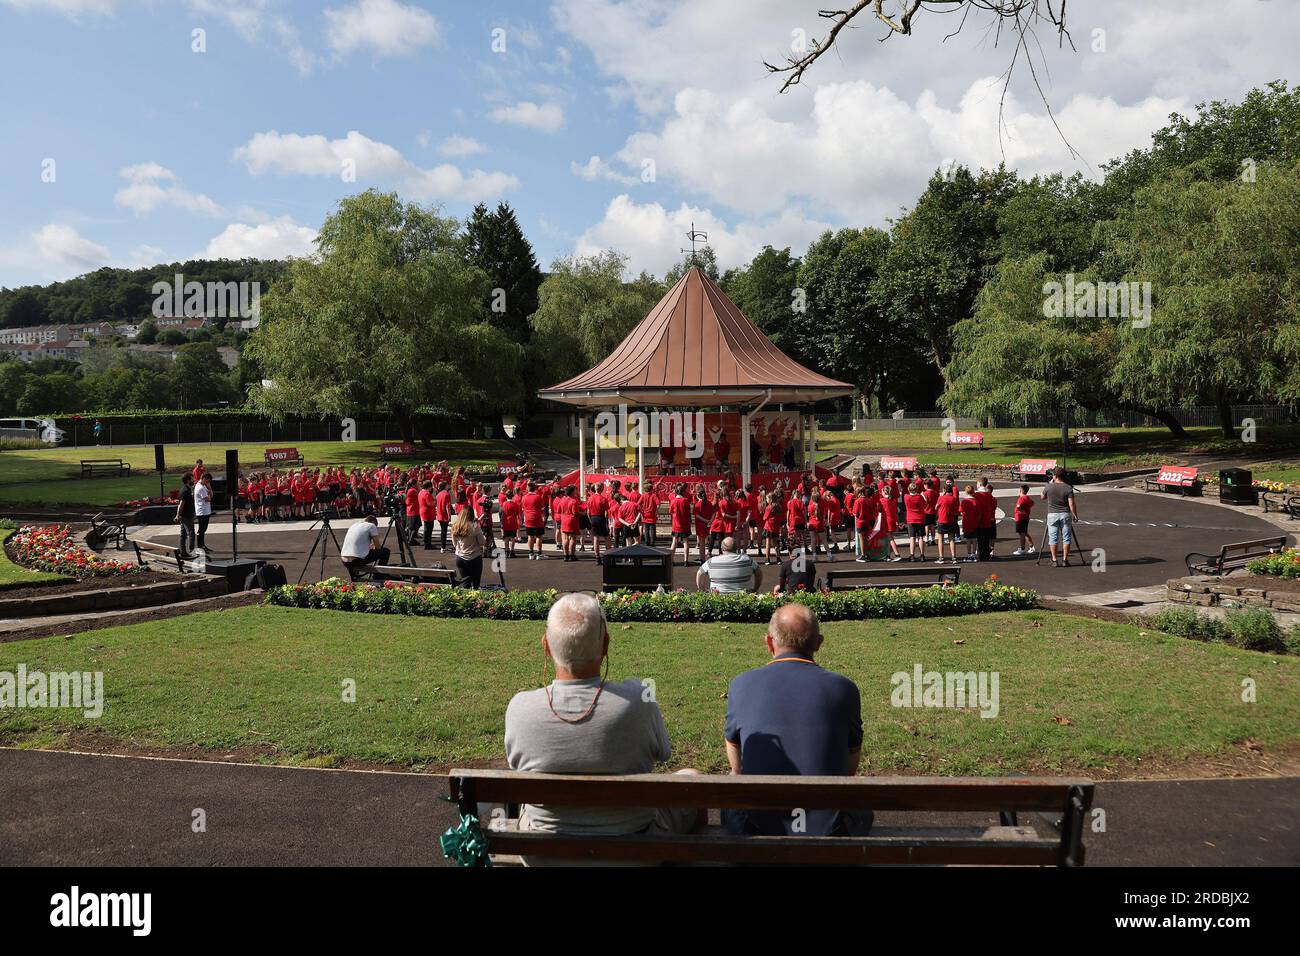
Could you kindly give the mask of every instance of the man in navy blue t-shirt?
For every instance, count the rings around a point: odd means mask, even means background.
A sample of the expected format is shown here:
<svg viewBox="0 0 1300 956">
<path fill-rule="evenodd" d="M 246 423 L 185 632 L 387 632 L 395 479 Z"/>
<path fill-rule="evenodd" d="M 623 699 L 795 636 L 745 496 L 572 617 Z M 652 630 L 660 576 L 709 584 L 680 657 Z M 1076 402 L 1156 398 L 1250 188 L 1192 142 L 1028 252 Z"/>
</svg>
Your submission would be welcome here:
<svg viewBox="0 0 1300 956">
<path fill-rule="evenodd" d="M 793 603 L 779 607 L 770 621 L 765 643 L 773 658 L 763 666 L 743 673 L 730 682 L 725 730 L 726 748 L 732 774 L 835 776 L 856 774 L 863 738 L 859 690 L 850 679 L 816 665 L 813 657 L 823 643 L 816 615 L 805 605 Z M 786 833 L 863 835 L 870 828 L 870 811 L 850 813 L 831 810 L 794 811 L 727 811 L 723 820 L 731 832 L 776 835 Z"/>
</svg>

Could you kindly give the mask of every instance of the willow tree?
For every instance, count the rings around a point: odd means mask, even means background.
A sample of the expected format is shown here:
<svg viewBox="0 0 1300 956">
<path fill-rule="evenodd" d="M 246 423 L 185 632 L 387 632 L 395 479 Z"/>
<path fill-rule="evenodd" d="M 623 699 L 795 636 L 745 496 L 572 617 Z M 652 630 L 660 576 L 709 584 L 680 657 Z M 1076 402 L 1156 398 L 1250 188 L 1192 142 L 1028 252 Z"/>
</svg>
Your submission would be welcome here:
<svg viewBox="0 0 1300 956">
<path fill-rule="evenodd" d="M 388 411 L 408 441 L 416 438 L 416 416 L 422 410 L 476 417 L 518 404 L 521 347 L 489 321 L 490 281 L 483 271 L 465 262 L 456 219 L 439 216 L 438 211 L 372 190 L 343 199 L 321 227 L 314 256 L 293 261 L 287 272 L 261 300 L 261 322 L 247 348 L 270 384 L 250 390 L 254 406 L 278 419 L 288 414 L 315 414 L 348 417 L 367 412 Z"/>
</svg>

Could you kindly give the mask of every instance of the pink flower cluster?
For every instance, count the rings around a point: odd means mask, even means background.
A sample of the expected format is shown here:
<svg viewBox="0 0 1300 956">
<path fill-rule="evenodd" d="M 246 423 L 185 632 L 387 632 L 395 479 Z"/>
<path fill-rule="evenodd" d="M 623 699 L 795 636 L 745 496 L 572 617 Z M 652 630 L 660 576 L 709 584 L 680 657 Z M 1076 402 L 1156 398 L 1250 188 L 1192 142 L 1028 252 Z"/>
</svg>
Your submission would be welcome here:
<svg viewBox="0 0 1300 956">
<path fill-rule="evenodd" d="M 19 562 L 31 568 L 78 577 L 123 575 L 137 573 L 142 569 L 137 565 L 99 556 L 76 547 L 72 533 L 67 525 L 23 526 L 15 534 L 12 540 L 15 555 Z"/>
</svg>

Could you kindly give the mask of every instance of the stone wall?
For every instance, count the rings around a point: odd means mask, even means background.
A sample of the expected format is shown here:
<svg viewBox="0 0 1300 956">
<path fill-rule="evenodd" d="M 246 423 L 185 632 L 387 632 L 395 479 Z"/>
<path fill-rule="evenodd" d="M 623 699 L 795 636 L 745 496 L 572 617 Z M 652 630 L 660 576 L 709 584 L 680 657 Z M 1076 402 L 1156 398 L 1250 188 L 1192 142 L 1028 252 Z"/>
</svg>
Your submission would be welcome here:
<svg viewBox="0 0 1300 956">
<path fill-rule="evenodd" d="M 88 613 L 169 605 L 177 602 L 224 595 L 229 592 L 225 576 L 187 576 L 176 580 L 136 586 L 125 586 L 18 598 L 0 599 L 0 619 Z"/>
<path fill-rule="evenodd" d="M 1197 575 L 1167 581 L 1167 600 L 1202 606 L 1245 606 L 1267 608 L 1290 613 L 1300 613 L 1300 591 L 1294 590 L 1270 589 L 1271 578 L 1258 575 L 1235 575 L 1220 577 Z"/>
</svg>

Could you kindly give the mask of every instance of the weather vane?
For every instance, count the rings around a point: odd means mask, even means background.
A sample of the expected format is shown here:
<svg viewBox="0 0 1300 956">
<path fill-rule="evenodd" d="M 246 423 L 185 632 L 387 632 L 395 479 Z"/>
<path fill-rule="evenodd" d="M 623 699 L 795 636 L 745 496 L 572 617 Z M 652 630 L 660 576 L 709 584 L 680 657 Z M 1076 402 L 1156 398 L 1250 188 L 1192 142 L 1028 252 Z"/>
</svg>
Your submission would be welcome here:
<svg viewBox="0 0 1300 956">
<path fill-rule="evenodd" d="M 693 221 L 687 235 L 691 243 L 690 253 L 692 265 L 697 265 L 696 256 L 695 245 L 697 241 L 707 242 L 707 233 L 695 229 Z M 686 248 L 680 248 L 679 252 L 686 252 Z"/>
</svg>

